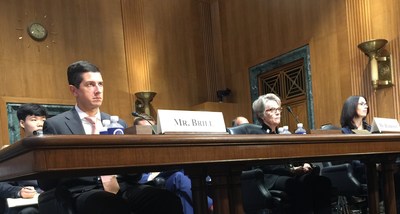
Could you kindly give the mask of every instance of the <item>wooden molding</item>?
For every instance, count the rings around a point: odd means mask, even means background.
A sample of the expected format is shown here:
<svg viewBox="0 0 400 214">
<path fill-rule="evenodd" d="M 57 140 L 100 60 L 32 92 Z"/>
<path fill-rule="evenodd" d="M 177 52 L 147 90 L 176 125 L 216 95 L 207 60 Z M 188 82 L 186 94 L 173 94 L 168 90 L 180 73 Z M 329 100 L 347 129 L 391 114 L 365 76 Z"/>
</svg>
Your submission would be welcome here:
<svg viewBox="0 0 400 214">
<path fill-rule="evenodd" d="M 74 105 L 75 101 L 71 100 L 57 99 L 43 99 L 39 98 L 19 97 L 11 97 L 3 96 L 5 97 L 0 97 L 0 130 L 2 134 L 0 139 L 1 141 L 1 145 L 8 145 L 9 140 L 8 125 L 7 105 L 7 103 L 29 103 L 44 104 L 48 104 L 69 105 Z"/>
</svg>

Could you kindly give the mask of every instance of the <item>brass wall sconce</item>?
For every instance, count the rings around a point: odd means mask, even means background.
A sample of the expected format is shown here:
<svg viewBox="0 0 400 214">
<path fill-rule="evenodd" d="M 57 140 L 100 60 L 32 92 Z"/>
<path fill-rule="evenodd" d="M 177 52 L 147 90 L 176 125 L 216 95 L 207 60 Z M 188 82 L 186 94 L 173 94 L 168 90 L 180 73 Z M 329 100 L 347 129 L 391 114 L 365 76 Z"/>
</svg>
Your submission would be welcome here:
<svg viewBox="0 0 400 214">
<path fill-rule="evenodd" d="M 367 41 L 358 45 L 358 48 L 366 54 L 369 58 L 370 69 L 373 88 L 376 89 L 392 86 L 392 75 L 391 54 L 383 47 L 389 42 L 384 39 L 376 39 L 374 40 Z"/>
<path fill-rule="evenodd" d="M 138 92 L 134 94 L 137 98 L 135 102 L 135 111 L 139 113 L 144 113 L 150 116 L 151 116 L 150 106 L 150 102 L 151 102 L 157 93 L 155 92 Z"/>
</svg>

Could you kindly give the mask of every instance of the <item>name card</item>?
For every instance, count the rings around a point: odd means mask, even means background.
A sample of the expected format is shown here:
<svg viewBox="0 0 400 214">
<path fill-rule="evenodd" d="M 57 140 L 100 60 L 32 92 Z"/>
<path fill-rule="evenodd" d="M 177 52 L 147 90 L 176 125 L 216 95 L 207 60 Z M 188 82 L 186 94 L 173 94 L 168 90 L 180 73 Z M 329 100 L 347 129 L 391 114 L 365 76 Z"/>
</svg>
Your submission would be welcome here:
<svg viewBox="0 0 400 214">
<path fill-rule="evenodd" d="M 373 120 L 373 122 L 371 126 L 371 133 L 380 132 L 378 133 L 389 132 L 400 132 L 400 127 L 399 123 L 396 119 L 388 118 L 382 118 L 374 117 Z"/>
<path fill-rule="evenodd" d="M 158 132 L 163 134 L 166 133 L 220 133 L 227 134 L 224 120 L 222 112 L 196 111 L 170 110 L 158 110 L 157 123 L 157 128 Z"/>
</svg>

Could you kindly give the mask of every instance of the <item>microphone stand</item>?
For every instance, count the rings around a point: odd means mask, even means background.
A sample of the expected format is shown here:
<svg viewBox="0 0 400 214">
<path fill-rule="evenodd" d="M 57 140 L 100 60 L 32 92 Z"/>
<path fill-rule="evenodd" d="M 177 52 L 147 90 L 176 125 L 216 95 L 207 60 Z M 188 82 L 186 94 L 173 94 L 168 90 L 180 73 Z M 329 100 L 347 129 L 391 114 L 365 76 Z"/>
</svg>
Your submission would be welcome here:
<svg viewBox="0 0 400 214">
<path fill-rule="evenodd" d="M 290 106 L 286 106 L 286 107 L 288 111 L 293 117 L 297 123 L 300 123 L 300 121 L 299 121 L 297 116 L 295 116 Z"/>
<path fill-rule="evenodd" d="M 153 134 L 157 134 L 157 133 L 153 126 L 151 121 L 150 121 L 142 115 L 136 112 L 132 112 L 132 115 L 136 117 L 138 117 L 146 121 L 150 124 Z"/>
</svg>

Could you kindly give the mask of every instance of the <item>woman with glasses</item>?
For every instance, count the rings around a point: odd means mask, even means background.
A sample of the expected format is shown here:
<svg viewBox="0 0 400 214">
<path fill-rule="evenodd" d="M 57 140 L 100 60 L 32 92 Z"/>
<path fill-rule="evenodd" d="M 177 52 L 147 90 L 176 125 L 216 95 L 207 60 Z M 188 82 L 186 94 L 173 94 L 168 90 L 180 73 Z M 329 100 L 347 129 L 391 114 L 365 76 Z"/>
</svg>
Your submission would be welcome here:
<svg viewBox="0 0 400 214">
<path fill-rule="evenodd" d="M 313 173 L 313 167 L 307 163 L 296 165 L 287 163 L 289 164 L 275 165 L 268 165 L 260 167 L 263 170 L 265 183 L 267 188 L 273 190 L 280 190 L 286 192 L 290 199 L 290 213 L 303 214 L 307 213 L 324 214 L 331 214 L 331 204 L 330 200 L 331 192 L 331 184 L 329 179 L 318 175 L 318 173 Z M 270 93 L 261 96 L 252 103 L 253 110 L 257 118 L 266 134 L 278 134 L 278 127 L 280 123 L 282 109 L 280 98 L 274 94 Z"/>
<path fill-rule="evenodd" d="M 347 134 L 352 134 L 356 133 L 352 130 L 365 130 L 370 131 L 371 127 L 370 124 L 367 123 L 366 118 L 369 112 L 368 104 L 366 98 L 362 96 L 349 96 L 343 105 L 341 116 L 342 133 Z M 359 182 L 364 184 L 367 182 L 365 165 L 358 160 L 353 160 L 351 163 L 353 169 L 354 175 Z M 395 190 L 397 202 L 397 209 L 399 214 L 400 212 L 400 173 L 396 172 L 394 175 L 395 186 Z M 380 191 L 383 189 L 381 186 Z M 381 191 L 381 196 L 383 193 Z"/>
<path fill-rule="evenodd" d="M 366 116 L 368 115 L 369 111 L 368 105 L 365 97 L 361 96 L 351 96 L 346 99 L 343 105 L 340 120 L 342 128 L 342 133 L 347 134 L 352 134 L 356 133 L 352 130 L 365 130 L 370 131 L 371 127 L 366 121 Z M 365 165 L 358 160 L 352 160 L 351 163 L 353 169 L 354 175 L 359 182 L 364 184 L 367 182 L 366 177 Z"/>
<path fill-rule="evenodd" d="M 365 130 L 370 131 L 371 127 L 366 121 L 366 116 L 368 115 L 369 111 L 368 105 L 365 97 L 361 96 L 350 96 L 345 102 L 343 105 L 340 122 L 341 122 L 342 129 L 342 133 L 347 134 L 351 134 L 355 133 L 351 130 Z"/>
</svg>

